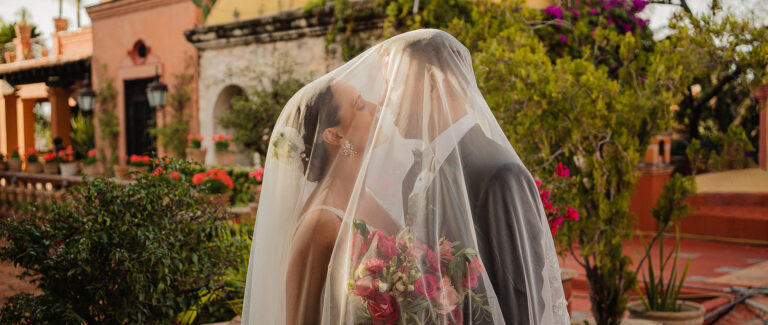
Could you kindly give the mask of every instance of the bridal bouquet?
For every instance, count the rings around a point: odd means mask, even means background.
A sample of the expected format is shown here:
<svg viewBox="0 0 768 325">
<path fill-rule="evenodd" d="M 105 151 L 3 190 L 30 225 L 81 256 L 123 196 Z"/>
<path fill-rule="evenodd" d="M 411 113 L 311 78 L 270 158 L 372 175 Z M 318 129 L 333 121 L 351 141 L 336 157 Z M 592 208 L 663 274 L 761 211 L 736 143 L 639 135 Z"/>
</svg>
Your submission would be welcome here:
<svg viewBox="0 0 768 325">
<path fill-rule="evenodd" d="M 354 229 L 352 274 L 348 283 L 348 289 L 356 307 L 356 317 L 366 323 L 381 324 L 462 324 L 465 310 L 464 306 L 471 305 L 474 319 L 490 319 L 491 309 L 486 303 L 485 294 L 478 287 L 478 278 L 483 273 L 483 268 L 477 257 L 477 251 L 468 247 L 455 252 L 453 250 L 461 244 L 441 238 L 438 247 L 433 250 L 426 244 L 415 240 L 409 228 L 403 229 L 399 234 L 388 236 L 377 230 L 370 232 L 363 221 L 355 220 Z"/>
</svg>

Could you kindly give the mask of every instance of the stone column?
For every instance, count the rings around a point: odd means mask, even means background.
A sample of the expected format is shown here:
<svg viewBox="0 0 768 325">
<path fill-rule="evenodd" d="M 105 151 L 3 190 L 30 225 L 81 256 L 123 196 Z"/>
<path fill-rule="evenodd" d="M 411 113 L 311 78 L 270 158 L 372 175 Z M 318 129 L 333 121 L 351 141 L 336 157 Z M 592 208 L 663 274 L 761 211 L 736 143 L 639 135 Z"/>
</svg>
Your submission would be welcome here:
<svg viewBox="0 0 768 325">
<path fill-rule="evenodd" d="M 68 88 L 48 87 L 49 98 L 48 98 L 51 105 L 51 134 L 52 138 L 61 137 L 64 146 L 70 145 L 70 134 L 71 130 L 70 117 L 70 110 L 68 102 L 71 92 Z"/>
<path fill-rule="evenodd" d="M 16 105 L 17 111 L 17 123 L 18 143 L 22 156 L 28 152 L 29 148 L 34 147 L 35 143 L 34 134 L 35 129 L 34 120 L 34 106 L 38 99 L 23 98 L 19 98 Z"/>
<path fill-rule="evenodd" d="M 0 151 L 6 156 L 12 154 L 11 153 L 18 144 L 17 131 L 17 112 L 16 107 L 18 96 L 14 95 L 7 95 L 3 96 L 0 96 L 1 100 L 0 101 Z"/>
</svg>

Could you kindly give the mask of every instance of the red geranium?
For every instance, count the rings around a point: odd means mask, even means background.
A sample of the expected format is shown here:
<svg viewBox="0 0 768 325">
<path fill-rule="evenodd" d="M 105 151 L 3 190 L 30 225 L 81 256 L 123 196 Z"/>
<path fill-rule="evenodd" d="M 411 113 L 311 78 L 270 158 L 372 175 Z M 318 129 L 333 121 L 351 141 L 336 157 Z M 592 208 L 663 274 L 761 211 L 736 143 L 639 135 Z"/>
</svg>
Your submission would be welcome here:
<svg viewBox="0 0 768 325">
<path fill-rule="evenodd" d="M 150 157 L 149 156 L 137 155 L 131 155 L 129 158 L 129 165 L 135 166 L 139 167 L 150 166 L 152 161 Z"/>
<path fill-rule="evenodd" d="M 199 173 L 193 176 L 193 184 L 202 188 L 206 191 L 212 194 L 221 194 L 233 189 L 233 183 L 231 177 L 224 171 L 214 168 L 207 171 Z"/>
</svg>

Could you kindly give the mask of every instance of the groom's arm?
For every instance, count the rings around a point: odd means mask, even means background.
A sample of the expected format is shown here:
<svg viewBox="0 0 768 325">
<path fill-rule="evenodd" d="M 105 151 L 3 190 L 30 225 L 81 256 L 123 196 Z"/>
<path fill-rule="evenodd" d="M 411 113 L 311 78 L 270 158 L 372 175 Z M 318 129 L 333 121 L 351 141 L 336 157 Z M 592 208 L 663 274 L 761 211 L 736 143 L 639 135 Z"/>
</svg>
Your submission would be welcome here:
<svg viewBox="0 0 768 325">
<path fill-rule="evenodd" d="M 543 299 L 541 295 L 543 284 L 543 271 L 545 267 L 544 255 L 540 245 L 543 236 L 541 222 L 538 194 L 534 181 L 525 167 L 519 163 L 508 163 L 501 166 L 488 181 L 484 195 L 480 196 L 476 211 L 475 224 L 480 253 L 500 305 L 506 324 L 538 324 L 543 312 Z"/>
</svg>

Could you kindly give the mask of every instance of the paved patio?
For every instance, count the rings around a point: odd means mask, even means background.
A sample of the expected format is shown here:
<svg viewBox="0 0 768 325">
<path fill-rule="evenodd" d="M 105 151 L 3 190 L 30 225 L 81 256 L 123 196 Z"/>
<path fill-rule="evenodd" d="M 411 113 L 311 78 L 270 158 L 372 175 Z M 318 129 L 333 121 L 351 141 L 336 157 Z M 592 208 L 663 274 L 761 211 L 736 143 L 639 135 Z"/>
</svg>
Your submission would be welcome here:
<svg viewBox="0 0 768 325">
<path fill-rule="evenodd" d="M 711 240 L 682 238 L 681 245 L 680 263 L 685 263 L 685 259 L 690 259 L 691 263 L 683 294 L 703 304 L 709 312 L 730 302 L 737 295 L 731 292 L 732 287 L 757 287 L 768 288 L 768 245 L 759 245 Z M 715 324 L 744 324 L 754 320 L 768 319 L 768 298 L 763 294 L 749 299 L 722 318 Z M 572 319 L 582 319 L 591 315 L 588 297 L 588 287 L 584 271 L 572 257 L 568 256 L 560 262 L 562 267 L 578 270 L 579 275 L 574 281 L 574 294 L 572 304 Z M 643 247 L 640 238 L 625 242 L 625 250 L 637 263 Z M 674 238 L 664 238 L 665 251 L 674 247 Z M 655 262 L 657 254 L 653 255 Z"/>
</svg>

